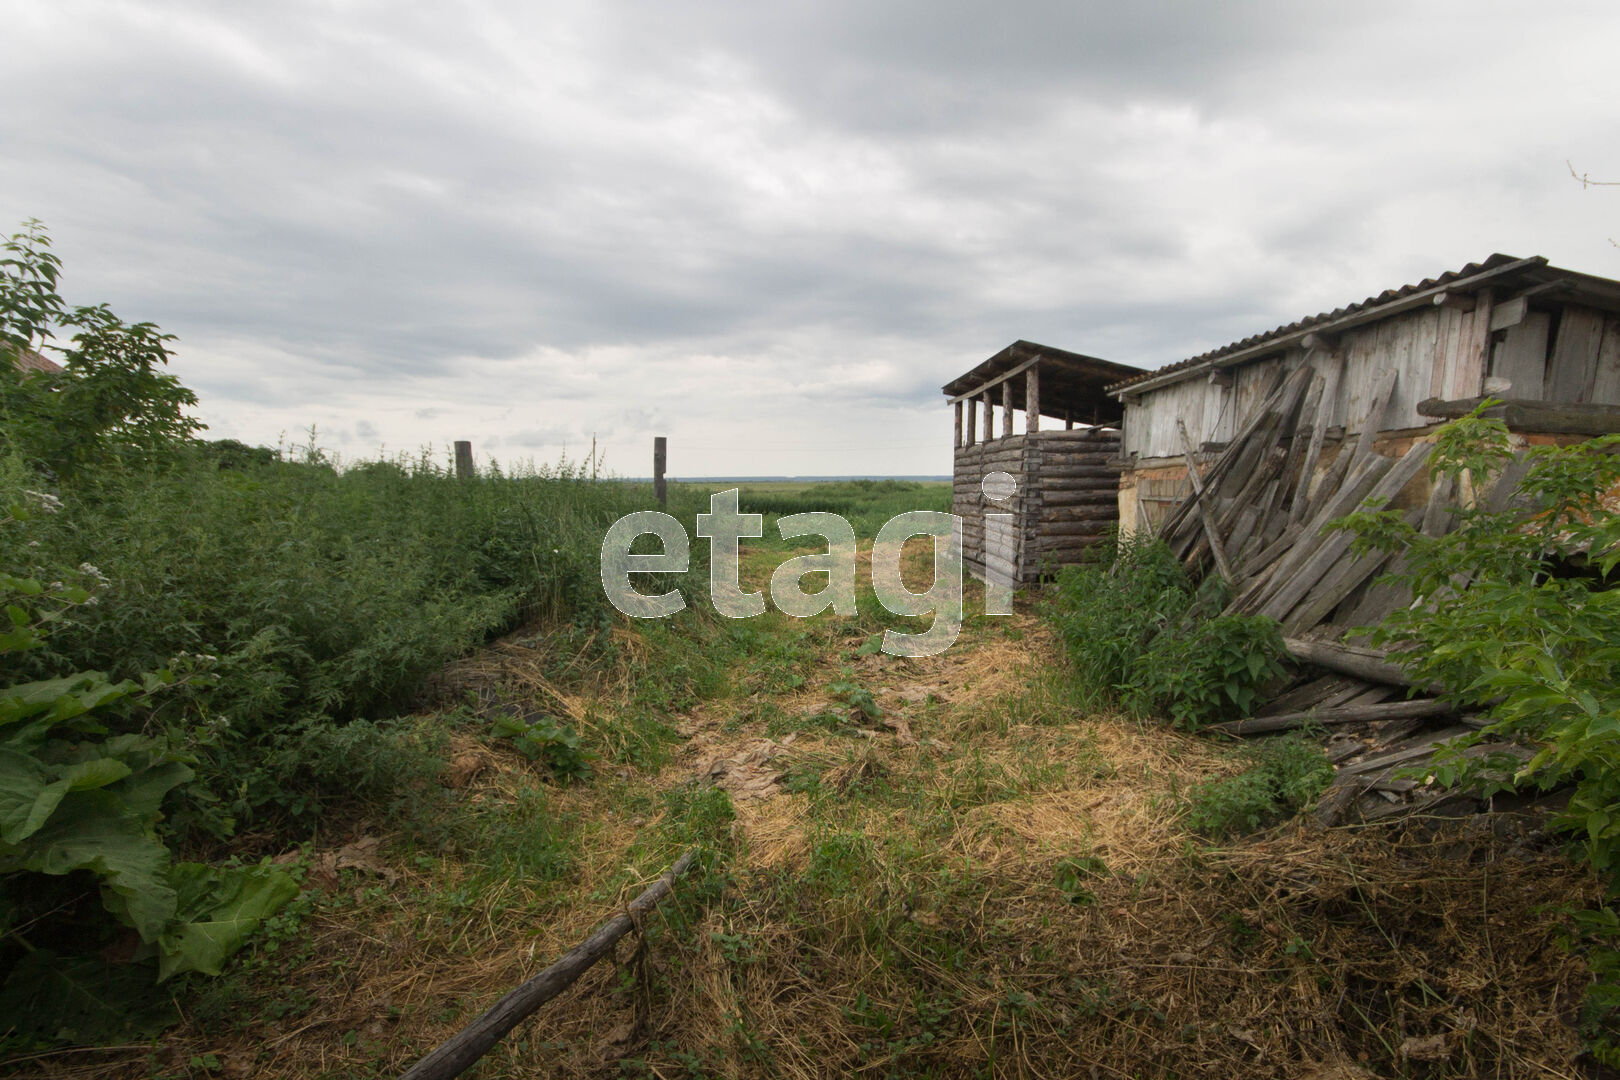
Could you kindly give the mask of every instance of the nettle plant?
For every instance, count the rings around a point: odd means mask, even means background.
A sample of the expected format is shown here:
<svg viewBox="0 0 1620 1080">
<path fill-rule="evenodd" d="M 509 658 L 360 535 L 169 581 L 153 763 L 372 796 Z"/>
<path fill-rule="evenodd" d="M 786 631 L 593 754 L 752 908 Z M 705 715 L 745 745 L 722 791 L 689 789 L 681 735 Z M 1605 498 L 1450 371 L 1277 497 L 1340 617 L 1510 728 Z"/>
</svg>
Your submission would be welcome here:
<svg viewBox="0 0 1620 1080">
<path fill-rule="evenodd" d="M 1424 536 L 1391 510 L 1365 511 L 1334 524 L 1355 533 L 1354 548 L 1402 553 L 1404 560 L 1392 579 L 1410 586 L 1416 602 L 1396 612 L 1370 633 L 1373 644 L 1393 646 L 1400 662 L 1420 682 L 1439 682 L 1454 700 L 1479 709 L 1490 722 L 1472 742 L 1494 734 L 1534 746 L 1535 756 L 1518 768 L 1453 752 L 1435 770 L 1443 782 L 1484 785 L 1483 790 L 1573 785 L 1563 825 L 1579 837 L 1593 866 L 1620 891 L 1620 587 L 1620 514 L 1614 509 L 1620 485 L 1620 436 L 1606 436 L 1570 446 L 1534 446 L 1517 459 L 1505 424 L 1479 415 L 1490 402 L 1441 430 L 1430 466 L 1435 476 L 1449 476 L 1462 492 L 1486 490 L 1490 483 L 1517 483 L 1514 500 L 1492 498 L 1456 511 L 1455 525 L 1444 537 Z M 1591 1031 L 1620 1017 L 1620 930 L 1612 909 L 1576 914 L 1577 923 L 1601 946 L 1590 958 L 1599 982 L 1588 1002 Z M 1600 1040 L 1594 1048 L 1620 1061 L 1620 1046 Z"/>
</svg>

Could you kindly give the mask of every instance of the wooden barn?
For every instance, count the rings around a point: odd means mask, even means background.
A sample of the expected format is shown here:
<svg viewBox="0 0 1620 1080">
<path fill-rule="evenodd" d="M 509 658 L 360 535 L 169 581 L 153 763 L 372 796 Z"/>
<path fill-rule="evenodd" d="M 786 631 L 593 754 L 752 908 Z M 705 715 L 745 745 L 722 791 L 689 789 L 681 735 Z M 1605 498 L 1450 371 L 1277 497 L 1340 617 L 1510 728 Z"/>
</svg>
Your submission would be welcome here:
<svg viewBox="0 0 1620 1080">
<path fill-rule="evenodd" d="M 1214 569 L 1233 586 L 1229 611 L 1275 617 L 1288 635 L 1334 641 L 1346 628 L 1375 624 L 1411 598 L 1378 579 L 1384 555 L 1351 555 L 1349 536 L 1327 529 L 1327 523 L 1380 499 L 1430 536 L 1451 528 L 1453 507 L 1476 502 L 1511 504 L 1525 461 L 1516 462 L 1489 490 L 1454 489 L 1449 479 L 1433 481 L 1425 467 L 1438 427 L 1491 397 L 1515 444 L 1568 443 L 1620 430 L 1620 282 L 1554 268 L 1545 259 L 1496 256 L 1109 386 L 1123 407 L 1120 530 L 1158 536 L 1193 570 Z"/>
<path fill-rule="evenodd" d="M 1297 522 L 1346 447 L 1397 455 L 1488 395 L 1506 402 L 1496 411 L 1525 442 L 1591 437 L 1620 427 L 1620 282 L 1552 267 L 1545 258 L 1498 256 L 1272 330 L 1109 386 L 1123 408 L 1119 510 L 1122 532 L 1157 526 L 1189 492 L 1188 453 L 1204 467 L 1261 419 L 1261 405 L 1293 376 L 1294 393 L 1274 444 L 1235 464 L 1232 477 L 1273 488 L 1266 507 L 1245 506 L 1234 513 L 1268 518 L 1264 523 L 1234 520 L 1227 546 L 1234 561 L 1276 539 L 1287 521 Z M 1426 497 L 1422 484 L 1413 484 L 1408 503 Z"/>
<path fill-rule="evenodd" d="M 953 512 L 963 520 L 964 557 L 969 572 L 982 579 L 990 572 L 1002 581 L 1032 582 L 1050 567 L 1078 561 L 1085 549 L 1107 533 L 1117 520 L 1120 403 L 1106 393 L 1106 386 L 1142 373 L 1137 368 L 1019 340 L 943 387 L 955 411 L 954 489 Z M 1011 476 L 1011 485 L 993 473 Z"/>
</svg>

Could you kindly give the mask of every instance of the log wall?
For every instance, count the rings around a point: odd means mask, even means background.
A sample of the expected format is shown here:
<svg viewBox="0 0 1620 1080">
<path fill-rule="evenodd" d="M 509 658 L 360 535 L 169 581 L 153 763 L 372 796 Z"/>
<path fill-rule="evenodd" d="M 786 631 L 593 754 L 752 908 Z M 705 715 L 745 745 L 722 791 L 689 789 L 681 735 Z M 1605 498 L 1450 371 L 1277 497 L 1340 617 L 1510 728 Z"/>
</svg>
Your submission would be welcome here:
<svg viewBox="0 0 1620 1080">
<path fill-rule="evenodd" d="M 1119 431 L 1107 428 L 1077 428 L 1007 436 L 955 450 L 953 511 L 963 522 L 964 559 L 969 572 L 982 580 L 989 565 L 1020 583 L 1033 582 L 1051 568 L 1079 561 L 1087 548 L 1105 536 L 1118 519 L 1118 479 Z M 984 495 L 982 485 L 987 474 L 1006 471 L 1018 482 L 1014 497 L 998 504 Z M 1011 522 L 992 521 L 986 529 L 986 514 L 1010 513 Z"/>
</svg>

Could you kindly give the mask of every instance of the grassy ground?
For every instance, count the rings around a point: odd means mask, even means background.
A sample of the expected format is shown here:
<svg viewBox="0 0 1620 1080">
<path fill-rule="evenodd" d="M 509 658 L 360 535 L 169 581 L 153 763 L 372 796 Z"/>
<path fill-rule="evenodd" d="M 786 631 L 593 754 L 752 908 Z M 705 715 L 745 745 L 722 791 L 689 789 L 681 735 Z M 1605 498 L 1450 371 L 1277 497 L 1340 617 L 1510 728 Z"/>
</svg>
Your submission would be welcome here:
<svg viewBox="0 0 1620 1080">
<path fill-rule="evenodd" d="M 58 1076 L 395 1076 L 614 912 L 691 843 L 707 844 L 706 868 L 619 950 L 492 1052 L 476 1076 L 808 1077 L 813 1076 L 1572 1076 L 1577 1044 L 1567 1024 L 1585 973 L 1555 942 L 1560 916 L 1543 905 L 1590 896 L 1593 879 L 1541 843 L 1487 829 L 1312 832 L 1294 823 L 1231 846 L 1212 846 L 1183 827 L 1181 794 L 1197 781 L 1242 767 L 1212 742 L 1074 708 L 1059 648 L 1034 612 L 988 619 L 973 585 L 960 641 L 938 658 L 890 658 L 875 649 L 884 626 L 912 628 L 876 605 L 867 582 L 857 617 L 718 619 L 699 593 L 675 619 L 587 631 L 532 628 L 445 670 L 435 706 L 415 718 L 423 738 L 448 731 L 447 770 L 397 811 L 335 816 L 292 861 L 305 868 L 306 891 L 223 979 L 188 989 L 188 1021 L 153 1048 L 43 1056 L 13 1067 Z M 949 489 L 862 492 L 815 486 L 871 536 L 872 520 L 905 509 L 942 509 Z M 568 727 L 595 754 L 589 778 L 558 784 L 578 759 L 567 743 L 542 741 L 535 761 L 490 726 L 503 713 Z M 768 539 L 745 544 L 744 583 L 760 588 L 793 547 Z M 817 493 L 743 488 L 742 509 L 808 510 Z M 907 581 L 922 586 L 930 560 L 922 546 L 908 553 Z M 704 493 L 678 492 L 683 518 Z"/>
</svg>

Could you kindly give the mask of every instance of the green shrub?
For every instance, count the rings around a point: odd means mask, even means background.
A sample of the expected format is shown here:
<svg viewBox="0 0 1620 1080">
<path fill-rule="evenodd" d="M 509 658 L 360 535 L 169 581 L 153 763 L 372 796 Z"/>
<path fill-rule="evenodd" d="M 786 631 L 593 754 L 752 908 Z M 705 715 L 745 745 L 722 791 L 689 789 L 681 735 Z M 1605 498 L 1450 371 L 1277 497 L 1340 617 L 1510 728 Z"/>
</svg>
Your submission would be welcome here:
<svg viewBox="0 0 1620 1080">
<path fill-rule="evenodd" d="M 1201 783 L 1189 790 L 1185 799 L 1187 824 L 1195 830 L 1215 837 L 1252 831 L 1312 804 L 1333 780 L 1334 770 L 1318 743 L 1307 736 L 1286 736 L 1267 740 L 1245 748 L 1245 755 L 1253 759 L 1253 766 L 1234 776 Z"/>
<path fill-rule="evenodd" d="M 1282 672 L 1284 651 L 1277 622 L 1263 617 L 1218 614 L 1226 599 L 1222 582 L 1212 577 L 1194 593 L 1178 560 L 1163 543 L 1127 540 L 1102 548 L 1101 561 L 1061 569 L 1046 611 L 1064 639 L 1078 672 L 1085 705 L 1122 704 L 1140 713 L 1168 715 L 1177 725 L 1190 729 L 1233 715 L 1247 715 L 1260 700 L 1263 684 Z"/>
<path fill-rule="evenodd" d="M 1215 721 L 1249 715 L 1260 701 L 1264 684 L 1285 672 L 1282 661 L 1285 655 L 1279 623 L 1267 617 L 1232 614 L 1196 621 L 1190 629 L 1161 633 L 1142 655 L 1135 668 L 1128 700 L 1144 711 L 1165 711 L 1177 726 L 1191 731 Z"/>
<path fill-rule="evenodd" d="M 1123 541 L 1101 549 L 1100 561 L 1061 568 L 1045 610 L 1065 642 L 1088 706 L 1116 702 L 1122 689 L 1133 683 L 1141 658 L 1155 638 L 1180 621 L 1194 601 L 1184 570 L 1165 545 L 1158 542 Z"/>
<path fill-rule="evenodd" d="M 1575 445 L 1531 447 L 1514 497 L 1454 511 L 1455 526 L 1438 538 L 1421 534 L 1391 510 L 1361 512 L 1334 524 L 1354 532 L 1356 552 L 1373 548 L 1402 554 L 1404 570 L 1396 579 L 1425 602 L 1398 609 L 1371 633 L 1374 644 L 1398 646 L 1397 656 L 1417 683 L 1440 682 L 1454 701 L 1477 707 L 1490 721 L 1474 738 L 1454 743 L 1456 751 L 1435 770 L 1444 781 L 1461 784 L 1490 783 L 1491 762 L 1473 762 L 1463 755 L 1468 743 L 1491 737 L 1514 738 L 1539 750 L 1510 780 L 1517 787 L 1574 787 L 1562 825 L 1581 837 L 1587 858 L 1615 887 L 1620 885 L 1620 647 L 1620 574 L 1620 515 L 1608 503 L 1620 480 L 1620 436 L 1607 436 Z M 1440 430 L 1430 470 L 1483 490 L 1515 455 L 1504 424 L 1480 417 L 1488 404 Z M 1612 1021 L 1620 1006 L 1620 935 L 1592 934 L 1589 964 L 1596 978 L 1588 999 L 1588 1013 Z M 1620 1065 L 1620 1049 L 1588 1028 L 1594 1054 L 1607 1065 Z"/>
</svg>

